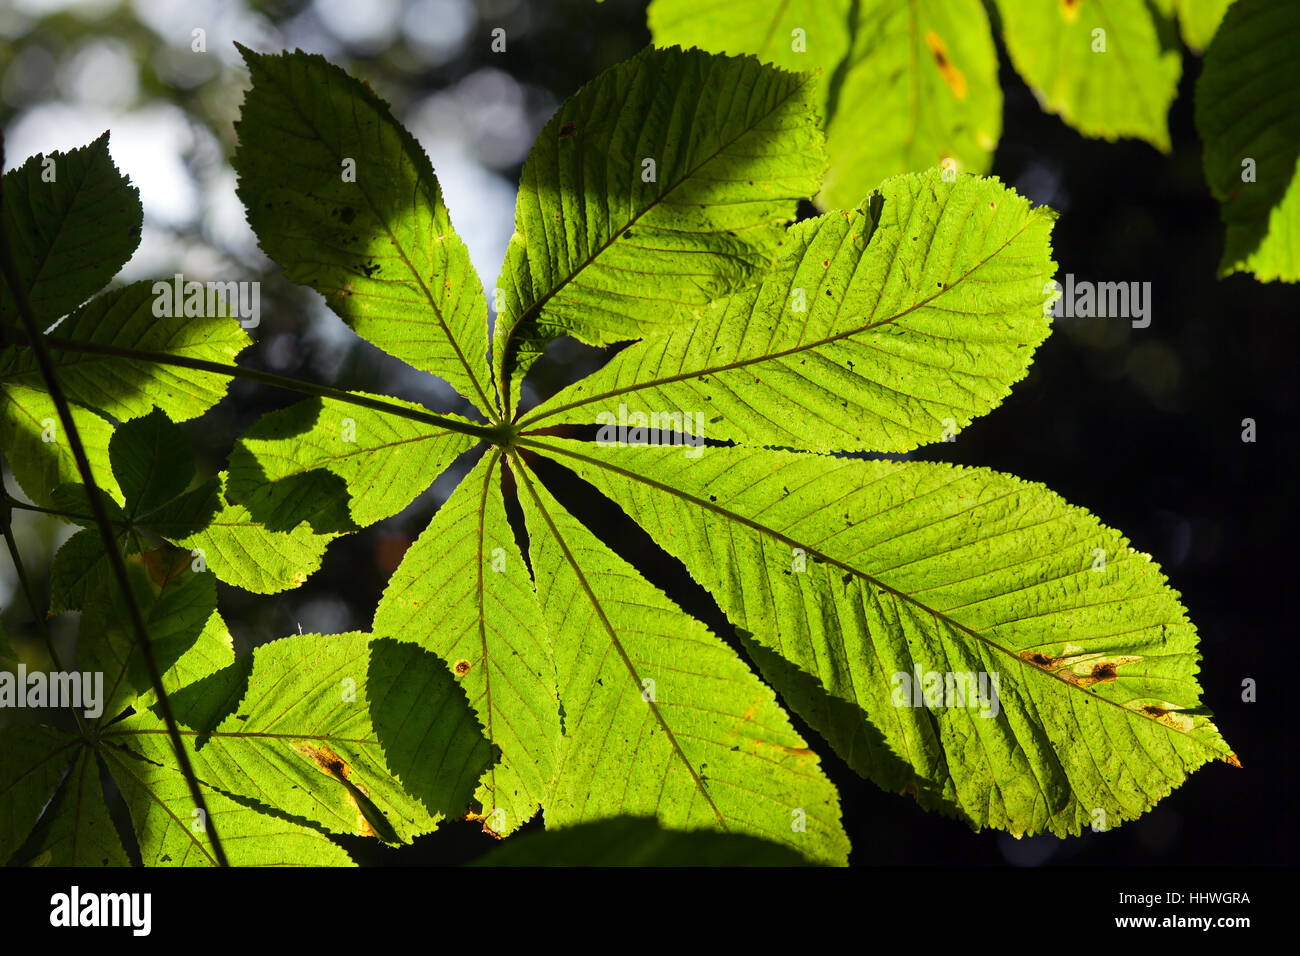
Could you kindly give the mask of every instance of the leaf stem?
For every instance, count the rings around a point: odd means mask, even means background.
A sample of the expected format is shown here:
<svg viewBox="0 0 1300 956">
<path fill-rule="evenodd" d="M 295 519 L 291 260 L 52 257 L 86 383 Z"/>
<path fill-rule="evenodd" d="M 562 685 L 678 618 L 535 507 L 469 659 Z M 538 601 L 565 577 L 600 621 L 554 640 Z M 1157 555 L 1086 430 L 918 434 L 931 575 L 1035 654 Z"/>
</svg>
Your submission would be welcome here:
<svg viewBox="0 0 1300 956">
<path fill-rule="evenodd" d="M 8 505 L 13 508 L 79 521 L 94 521 L 93 516 L 73 513 L 26 503 L 6 495 Z"/>
<path fill-rule="evenodd" d="M 45 339 L 50 348 L 74 353 L 104 355 L 192 369 L 253 381 L 268 386 L 341 401 L 461 433 L 495 444 L 502 444 L 504 433 L 500 426 L 473 423 L 404 407 L 393 402 L 358 394 L 342 389 L 234 365 L 160 352 L 61 339 L 51 335 Z"/>
</svg>

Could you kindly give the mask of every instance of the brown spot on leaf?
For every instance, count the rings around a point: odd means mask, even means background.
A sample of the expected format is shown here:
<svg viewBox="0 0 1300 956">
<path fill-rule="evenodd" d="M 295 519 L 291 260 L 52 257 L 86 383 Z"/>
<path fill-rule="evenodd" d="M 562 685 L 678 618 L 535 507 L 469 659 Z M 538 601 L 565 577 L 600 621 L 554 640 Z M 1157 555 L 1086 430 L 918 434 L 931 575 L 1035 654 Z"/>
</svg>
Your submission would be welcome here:
<svg viewBox="0 0 1300 956">
<path fill-rule="evenodd" d="M 559 138 L 564 139 L 572 138 L 577 133 L 577 122 L 569 121 L 561 125 L 558 132 Z"/>
<path fill-rule="evenodd" d="M 459 659 L 454 666 L 454 670 L 457 676 L 463 676 L 468 673 L 471 668 L 471 663 L 466 659 Z"/>
<path fill-rule="evenodd" d="M 323 772 L 340 780 L 347 780 L 350 773 L 350 768 L 346 762 L 326 744 L 317 745 L 303 741 L 299 741 L 291 744 L 295 750 L 312 760 Z"/>
<path fill-rule="evenodd" d="M 1093 668 L 1090 675 L 1093 679 L 1099 682 L 1107 682 L 1117 680 L 1117 665 L 1113 662 L 1097 663 Z"/>
<path fill-rule="evenodd" d="M 1095 652 L 1090 653 L 1075 645 L 1067 644 L 1058 656 L 1050 656 L 1040 651 L 1020 651 L 1021 659 L 1075 686 L 1086 688 L 1098 683 L 1116 681 L 1120 666 L 1142 660 L 1140 655 L 1105 655 Z"/>
<path fill-rule="evenodd" d="M 1235 753 L 1230 753 L 1222 758 L 1225 762 L 1235 767 L 1239 768 L 1243 767 L 1241 762 Z"/>
<path fill-rule="evenodd" d="M 481 813 L 470 811 L 464 819 L 468 822 L 472 822 L 483 821 L 482 832 L 487 834 L 498 840 L 505 838 L 489 827 L 487 821 L 490 815 L 485 813 Z"/>
<path fill-rule="evenodd" d="M 1078 19 L 1082 0 L 1060 0 L 1060 11 L 1063 18 L 1067 23 L 1075 23 Z"/>
<path fill-rule="evenodd" d="M 967 84 L 963 73 L 959 70 L 947 59 L 946 46 L 943 41 L 933 30 L 926 32 L 925 40 L 931 51 L 940 74 L 958 100 L 964 100 L 967 95 Z"/>
<path fill-rule="evenodd" d="M 1192 718 L 1179 712 L 1178 708 L 1173 705 L 1144 704 L 1139 709 L 1141 713 L 1157 722 L 1174 730 L 1185 733 L 1191 731 L 1194 725 Z"/>
</svg>

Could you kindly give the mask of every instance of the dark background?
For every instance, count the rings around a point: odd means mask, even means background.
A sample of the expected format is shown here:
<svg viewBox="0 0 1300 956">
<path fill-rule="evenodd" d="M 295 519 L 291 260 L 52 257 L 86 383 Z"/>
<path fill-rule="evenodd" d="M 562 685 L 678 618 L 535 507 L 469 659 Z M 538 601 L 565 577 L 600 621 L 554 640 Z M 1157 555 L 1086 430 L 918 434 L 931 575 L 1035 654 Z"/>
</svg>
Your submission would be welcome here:
<svg viewBox="0 0 1300 956">
<path fill-rule="evenodd" d="M 1201 633 L 1203 696 L 1245 767 L 1209 764 L 1143 818 L 1113 831 L 1063 841 L 1050 837 L 1015 839 L 929 814 L 857 777 L 805 726 L 840 791 L 855 864 L 940 863 L 1091 864 L 1294 863 L 1294 720 L 1284 704 L 1295 661 L 1291 602 L 1298 544 L 1291 500 L 1297 431 L 1294 397 L 1300 290 L 1243 276 L 1215 278 L 1223 231 L 1204 180 L 1191 108 L 1200 58 L 1186 53 L 1180 93 L 1170 116 L 1172 155 L 1135 141 L 1112 143 L 1086 139 L 1041 110 L 1000 49 L 1005 124 L 991 174 L 1062 213 L 1052 236 L 1059 272 L 1087 280 L 1152 282 L 1152 323 L 1143 330 L 1117 319 L 1063 319 L 1003 406 L 922 456 L 987 466 L 1043 483 L 1125 533 L 1164 568 Z M 246 8 L 289 47 L 315 35 L 330 40 L 329 58 L 369 80 L 398 116 L 427 94 L 502 71 L 517 85 L 478 83 L 487 110 L 493 95 L 511 95 L 528 142 L 558 103 L 595 75 L 648 43 L 643 0 L 479 1 L 463 43 L 451 53 L 429 58 L 399 30 L 383 44 L 362 44 L 310 2 L 253 3 Z M 139 69 L 139 91 L 127 109 L 160 98 L 184 108 L 188 121 L 212 131 L 220 150 L 193 149 L 183 159 L 205 189 L 230 157 L 234 116 L 247 75 L 229 64 L 183 88 L 160 63 L 189 46 L 189 36 L 162 35 L 142 22 L 136 5 L 102 3 L 93 17 L 75 8 L 0 20 L 4 128 L 61 97 L 59 66 L 92 38 L 115 37 Z M 399 395 L 468 414 L 438 382 L 414 375 L 341 328 L 311 291 L 290 286 L 264 258 L 223 249 L 200 216 L 166 228 L 181 248 L 218 247 L 242 277 L 263 279 L 262 324 L 240 363 L 275 372 Z M 321 570 L 299 590 L 265 598 L 221 586 L 219 604 L 241 651 L 294 630 L 333 632 L 366 628 L 389 575 L 453 484 L 451 474 L 396 517 L 331 544 Z M 710 598 L 613 506 L 597 501 L 565 471 L 553 466 L 541 470 L 558 497 L 685 607 L 724 636 L 731 632 Z M 235 438 L 263 413 L 296 400 L 294 395 L 235 381 L 225 402 L 187 428 L 209 470 L 219 469 Z M 494 843 L 473 824 L 458 821 L 398 852 L 358 838 L 342 841 L 359 861 L 398 864 L 457 862 L 475 857 Z M 546 394 L 602 359 L 589 349 L 562 347 L 542 367 L 538 390 Z M 513 183 L 523 160 L 485 129 L 468 138 L 481 163 Z M 45 580 L 57 526 L 41 517 L 20 528 L 37 579 Z M 3 623 L 20 640 L 31 631 L 28 608 L 11 588 Z M 491 53 L 489 31 L 507 28 L 508 55 Z M 267 50 L 252 38 L 209 30 L 209 45 L 239 40 Z M 1245 677 L 1258 682 L 1258 703 L 1240 700 Z M 448 195 L 458 225 L 474 206 Z M 1242 442 L 1242 419 L 1257 422 L 1257 442 Z M 61 620 L 56 631 L 66 643 L 76 628 Z"/>
</svg>

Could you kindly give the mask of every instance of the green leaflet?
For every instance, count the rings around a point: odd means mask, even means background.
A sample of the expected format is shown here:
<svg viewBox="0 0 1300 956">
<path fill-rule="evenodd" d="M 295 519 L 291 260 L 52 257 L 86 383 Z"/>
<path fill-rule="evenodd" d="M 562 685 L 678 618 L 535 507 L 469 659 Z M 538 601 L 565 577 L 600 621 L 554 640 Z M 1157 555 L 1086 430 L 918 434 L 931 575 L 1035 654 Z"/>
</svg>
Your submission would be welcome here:
<svg viewBox="0 0 1300 956">
<path fill-rule="evenodd" d="M 0 764 L 0 863 L 6 863 L 23 842 L 78 752 L 81 742 L 75 737 L 52 728 L 19 726 L 15 727 L 0 727 L 0 751 L 5 758 Z"/>
<path fill-rule="evenodd" d="M 196 466 L 193 451 L 184 433 L 156 406 L 148 415 L 124 424 L 115 431 L 109 445 L 110 463 L 123 494 L 128 515 L 133 519 L 151 513 L 184 492 L 194 477 Z"/>
<path fill-rule="evenodd" d="M 169 698 L 179 690 L 229 666 L 235 662 L 233 638 L 219 612 L 214 610 L 207 619 L 197 637 L 174 663 L 162 670 L 162 682 L 164 690 Z M 138 710 L 156 703 L 157 698 L 152 688 L 147 687 L 140 694 L 133 706 Z"/>
<path fill-rule="evenodd" d="M 85 605 L 87 590 L 96 579 L 111 575 L 109 560 L 98 529 L 83 529 L 73 535 L 59 547 L 52 562 L 50 574 L 49 614 L 81 609 Z M 114 539 L 127 555 L 133 551 L 127 532 L 119 531 Z"/>
<path fill-rule="evenodd" d="M 1142 138 L 1166 153 L 1170 148 L 1167 113 L 1176 93 L 1181 70 L 1181 56 L 1172 22 L 1154 12 L 1148 0 L 997 0 L 1005 42 L 1014 66 L 1046 108 L 1086 135 L 1111 140 L 1126 137 Z"/>
<path fill-rule="evenodd" d="M 193 571 L 186 556 L 153 552 L 127 558 L 128 576 L 150 637 L 153 654 L 161 672 L 171 668 L 199 641 L 207 628 L 224 628 L 216 612 L 216 588 L 213 574 Z M 87 585 L 78 649 L 81 670 L 103 673 L 103 712 L 95 717 L 100 727 L 109 724 L 142 693 L 150 688 L 150 681 L 125 602 L 115 580 L 107 573 Z"/>
<path fill-rule="evenodd" d="M 1193 50 L 1197 52 L 1204 51 L 1210 44 L 1228 8 L 1235 0 L 1174 0 L 1184 42 Z"/>
<path fill-rule="evenodd" d="M 829 83 L 833 72 L 849 50 L 849 16 L 852 0 L 754 0 L 731 4 L 702 4 L 695 0 L 652 0 L 647 10 L 647 22 L 656 46 L 693 47 L 734 56 L 750 54 L 791 72 L 820 71 L 818 107 L 824 114 Z"/>
<path fill-rule="evenodd" d="M 427 529 L 411 547 L 389 583 L 375 614 L 373 633 L 419 644 L 442 659 L 460 683 L 488 737 L 502 755 L 486 772 L 475 795 L 485 827 L 501 836 L 512 832 L 534 815 L 553 781 L 560 731 L 554 662 L 532 582 L 509 525 L 501 489 L 501 452 L 487 453 L 440 508 Z"/>
<path fill-rule="evenodd" d="M 4 448 L 7 461 L 24 493 L 35 503 L 44 507 L 54 507 L 52 491 L 62 484 L 80 481 L 80 475 L 52 399 L 42 388 L 6 384 L 0 386 L 0 445 Z M 93 412 L 74 405 L 69 407 L 99 487 L 120 502 L 121 493 L 109 467 L 108 446 L 113 430 L 109 422 Z"/>
<path fill-rule="evenodd" d="M 843 0 L 749 0 L 742 4 L 703 4 L 689 0 L 653 0 L 646 16 L 656 44 L 695 45 L 714 52 L 749 53 L 788 69 L 820 69 L 819 104 L 824 106 L 829 168 L 817 202 L 824 208 L 855 208 L 883 178 L 942 165 L 978 173 L 986 172 L 1001 131 L 1001 91 L 997 81 L 997 56 L 988 19 L 979 0 L 866 0 L 851 4 Z"/>
<path fill-rule="evenodd" d="M 35 156 L 3 176 L 4 201 L 0 221 L 34 315 L 43 327 L 69 312 L 107 284 L 132 255 L 141 238 L 142 212 L 136 188 L 116 169 L 109 154 L 107 131 L 90 145 L 62 153 Z M 0 276 L 0 316 L 17 321 L 17 307 L 6 281 Z"/>
<path fill-rule="evenodd" d="M 1204 145 L 1204 171 L 1214 197 L 1221 202 L 1221 215 L 1226 227 L 1226 244 L 1218 273 L 1252 272 L 1260 281 L 1300 281 L 1300 63 L 1295 56 L 1300 39 L 1300 6 L 1267 0 L 1238 0 L 1229 9 L 1207 54 L 1195 94 L 1196 124 Z"/>
<path fill-rule="evenodd" d="M 1054 212 L 1035 207 L 996 181 L 960 176 L 950 183 L 935 171 L 887 180 L 867 210 L 828 213 L 790 228 L 782 253 L 763 283 L 718 302 L 690 325 L 624 349 L 600 371 L 572 385 L 524 417 L 523 426 L 575 423 L 647 423 L 649 414 L 677 416 L 667 431 L 688 431 L 697 437 L 823 451 L 852 450 L 905 451 L 952 433 L 998 404 L 1027 369 L 1033 350 L 1050 332 L 1043 305 L 1055 271 L 1049 239 Z"/>
<path fill-rule="evenodd" d="M 850 845 L 841 827 L 837 792 L 822 773 L 818 757 L 793 730 L 770 689 L 758 681 L 731 648 L 683 612 L 562 509 L 527 470 L 516 471 L 530 539 L 530 554 L 540 602 L 553 639 L 564 733 L 555 786 L 544 809 L 548 828 L 624 814 L 654 815 L 667 827 L 744 833 L 784 844 L 818 862 L 845 863 Z"/>
<path fill-rule="evenodd" d="M 285 532 L 271 530 L 259 523 L 245 506 L 227 503 L 221 490 L 226 482 L 224 473 L 215 483 L 203 486 L 189 494 L 201 496 L 199 501 L 183 502 L 174 529 L 166 515 L 152 525 L 158 533 L 179 547 L 187 549 L 222 581 L 256 593 L 271 594 L 298 587 L 319 568 L 326 547 L 333 535 L 315 534 L 306 520 Z M 192 516 L 195 505 L 216 508 L 215 515 L 195 531 Z"/>
<path fill-rule="evenodd" d="M 732 59 L 692 51 L 648 49 L 604 72 L 563 104 L 538 136 L 522 172 L 513 236 L 501 272 L 492 364 L 508 414 L 513 408 L 523 373 L 553 338 L 566 333 L 592 345 L 625 340 L 680 324 L 696 308 L 763 273 L 800 199 L 814 195 L 826 161 L 815 115 L 816 78 L 785 73 L 748 58 Z"/>
<path fill-rule="evenodd" d="M 1012 832 L 1073 834 L 1098 821 L 1108 828 L 1142 814 L 1210 758 L 1236 762 L 1199 700 L 1196 633 L 1158 567 L 1116 533 L 1040 486 L 989 471 L 936 464 L 828 459 L 760 449 L 713 448 L 693 462 L 676 449 L 611 449 L 560 439 L 534 439 L 526 447 L 554 454 L 624 508 L 712 594 L 737 628 L 813 677 L 836 703 L 805 711 L 813 685 L 798 681 L 787 698 L 857 770 L 889 789 L 914 793 L 923 806 Z M 987 675 L 983 700 L 954 706 L 946 675 Z M 943 690 L 937 699 L 907 694 L 919 669 L 924 691 L 937 673 Z M 861 728 L 845 721 L 844 702 L 857 706 Z M 997 673 L 996 709 L 988 705 L 992 675 Z"/>
<path fill-rule="evenodd" d="M 194 732 L 186 734 L 196 775 L 208 786 L 234 797 L 257 802 L 334 832 L 385 836 L 405 842 L 434 828 L 440 819 L 462 815 L 477 777 L 489 762 L 490 752 L 456 683 L 435 658 L 415 648 L 351 633 L 339 635 L 295 635 L 258 647 L 249 663 L 243 662 L 187 687 L 172 698 L 177 718 Z M 112 727 L 105 736 L 158 763 L 172 760 L 162 720 L 144 711 Z"/>
<path fill-rule="evenodd" d="M 121 424 L 110 436 L 108 456 L 115 488 L 120 480 L 123 506 L 105 496 L 105 511 L 116 531 L 115 539 L 126 555 L 147 549 L 140 534 L 147 531 L 162 535 L 201 528 L 218 510 L 216 481 L 208 481 L 189 493 L 183 493 L 194 477 L 195 459 L 186 434 L 157 408 L 147 415 Z M 51 497 L 53 506 L 66 513 L 67 519 L 86 528 L 70 537 L 58 550 L 51 571 L 50 613 L 83 608 L 88 589 L 98 580 L 112 581 L 108 558 L 99 532 L 94 526 L 86 486 L 70 482 L 56 487 Z"/>
<path fill-rule="evenodd" d="M 235 319 L 228 316 L 155 316 L 154 282 L 142 281 L 104 293 L 62 321 L 49 344 L 58 380 L 69 400 L 121 421 L 140 416 L 162 406 L 173 420 L 184 421 L 201 414 L 224 397 L 230 379 L 223 374 L 155 363 L 146 359 L 96 353 L 96 349 L 127 349 L 162 353 L 228 364 L 250 341 Z M 4 352 L 0 362 L 0 380 L 9 388 L 15 385 L 44 389 L 44 383 L 29 349 L 17 347 Z"/>
<path fill-rule="evenodd" d="M 65 779 L 51 811 L 47 811 L 49 824 L 32 850 L 28 865 L 61 867 L 76 866 L 128 866 L 129 861 L 108 811 L 100 782 L 98 764 L 91 748 L 81 748 L 79 756 Z"/>
<path fill-rule="evenodd" d="M 429 424 L 334 399 L 311 399 L 265 415 L 243 435 L 230 457 L 227 496 L 232 502 L 246 506 L 265 526 L 282 530 L 308 520 L 316 531 L 342 531 L 366 526 L 401 511 L 462 453 L 475 446 L 476 439 Z M 395 406 L 427 413 L 420 405 L 385 398 Z M 342 515 L 322 513 L 330 502 L 337 504 Z M 339 526 L 339 517 L 354 527 Z"/>
<path fill-rule="evenodd" d="M 848 58 L 827 131 L 827 148 L 832 162 L 818 201 L 823 208 L 853 208 L 885 177 L 939 166 L 978 173 L 988 171 L 1001 131 L 1002 93 L 997 81 L 997 58 L 991 30 L 980 0 L 923 0 L 901 4 L 893 0 L 868 0 L 860 5 L 853 49 Z"/>
<path fill-rule="evenodd" d="M 411 134 L 393 119 L 388 106 L 365 85 L 318 56 L 300 52 L 278 56 L 259 55 L 241 46 L 253 82 L 236 125 L 240 143 L 232 162 L 239 176 L 238 192 L 261 245 L 294 282 L 311 286 L 323 295 L 328 305 L 364 338 L 415 367 L 441 377 L 485 412 L 492 410 L 485 364 L 488 349 L 486 303 L 464 244 L 454 232 L 429 160 Z"/>
<path fill-rule="evenodd" d="M 492 851 L 471 865 L 478 866 L 668 866 L 672 867 L 695 866 L 808 866 L 807 860 L 787 847 L 743 834 L 661 829 L 654 819 L 625 816 L 522 836 Z"/>
</svg>

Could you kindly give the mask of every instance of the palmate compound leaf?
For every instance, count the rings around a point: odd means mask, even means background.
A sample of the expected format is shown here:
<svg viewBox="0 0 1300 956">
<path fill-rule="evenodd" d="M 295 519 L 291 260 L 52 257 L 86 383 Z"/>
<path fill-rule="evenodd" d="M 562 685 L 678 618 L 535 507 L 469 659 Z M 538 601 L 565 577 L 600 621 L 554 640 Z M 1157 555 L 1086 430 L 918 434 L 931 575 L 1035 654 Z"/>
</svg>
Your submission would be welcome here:
<svg viewBox="0 0 1300 956">
<path fill-rule="evenodd" d="M 430 162 L 417 142 L 369 87 L 318 56 L 299 52 L 277 56 L 257 54 L 240 46 L 253 80 L 236 126 L 240 142 L 232 162 L 239 176 L 238 192 L 261 246 L 292 281 L 312 287 L 360 336 L 415 367 L 441 377 L 486 414 L 493 409 L 486 366 L 488 348 L 486 303 L 466 247 L 454 231 Z"/>
<path fill-rule="evenodd" d="M 486 828 L 499 835 L 510 834 L 534 815 L 554 780 L 560 730 L 554 659 L 532 582 L 508 521 L 500 485 L 502 464 L 499 451 L 487 453 L 436 513 L 428 528 L 411 547 L 391 579 L 377 609 L 372 630 L 376 635 L 416 642 L 442 659 L 465 691 L 489 740 L 500 750 L 500 757 L 484 774 L 475 795 Z"/>
<path fill-rule="evenodd" d="M 601 423 L 612 437 L 621 426 L 647 426 L 653 412 L 664 432 L 686 432 L 699 438 L 825 451 L 905 451 L 954 433 L 999 403 L 1027 369 L 1033 351 L 1050 333 L 1043 306 L 1055 271 L 1049 239 L 1055 213 L 1029 203 L 995 180 L 958 176 L 950 183 L 933 171 L 889 179 L 863 210 L 831 212 L 790 228 L 779 257 L 763 282 L 717 302 L 686 327 L 631 345 L 596 373 L 572 385 L 523 417 L 524 428 L 571 423 Z"/>
<path fill-rule="evenodd" d="M 43 328 L 70 311 L 106 285 L 130 257 L 141 239 L 142 211 L 136 188 L 116 168 L 108 152 L 108 132 L 89 145 L 66 152 L 34 156 L 4 176 L 0 223 L 34 315 Z M 17 306 L 6 280 L 0 276 L 0 317 L 17 324 Z"/>
<path fill-rule="evenodd" d="M 1083 134 L 1112 141 L 1122 137 L 1140 137 L 1166 153 L 1170 148 L 1167 114 L 1176 93 L 1181 71 L 1181 50 L 1168 10 L 1160 11 L 1147 0 L 997 0 L 1005 42 L 1013 65 L 1047 110 L 1057 114 Z"/>
<path fill-rule="evenodd" d="M 845 863 L 850 845 L 841 827 L 838 794 L 821 770 L 819 758 L 793 729 L 771 690 L 757 679 L 730 647 L 677 607 L 560 506 L 522 465 L 515 472 L 530 539 L 530 556 L 542 609 L 553 643 L 564 732 L 554 787 L 543 809 L 548 829 L 626 814 L 655 816 L 665 827 L 749 834 L 787 846 L 820 863 Z"/>
<path fill-rule="evenodd" d="M 1238 0 L 1229 9 L 1207 54 L 1195 95 L 1196 124 L 1204 145 L 1205 174 L 1212 193 L 1221 203 L 1221 216 L 1226 226 L 1226 246 L 1219 268 L 1220 276 L 1249 271 L 1262 281 L 1300 281 L 1300 58 L 1300 5 L 1259 0 Z"/>
<path fill-rule="evenodd" d="M 696 460 L 673 448 L 614 448 L 557 438 L 535 438 L 524 447 L 557 458 L 622 507 L 714 596 L 737 630 L 799 669 L 764 668 L 786 698 L 856 770 L 891 790 L 912 793 L 925 807 L 1012 832 L 1074 834 L 1098 821 L 1109 827 L 1141 815 L 1210 758 L 1237 763 L 1199 699 L 1196 632 L 1158 567 L 1116 533 L 1043 487 L 990 471 L 929 463 L 846 460 L 763 449 L 710 448 Z"/>
<path fill-rule="evenodd" d="M 493 343 L 493 367 L 507 414 L 515 407 L 522 375 L 552 339 L 567 333 L 589 344 L 604 344 L 638 337 L 682 323 L 699 307 L 762 274 L 800 199 L 815 195 L 826 163 L 815 109 L 816 77 L 787 73 L 749 58 L 730 58 L 693 51 L 647 49 L 601 74 L 566 101 L 539 134 L 522 171 L 514 229 L 499 281 L 498 316 Z"/>
<path fill-rule="evenodd" d="M 413 646 L 350 632 L 337 635 L 295 635 L 260 646 L 252 656 L 176 693 L 172 700 L 197 776 L 205 786 L 243 802 L 254 803 L 334 832 L 378 837 L 390 842 L 405 842 L 434 828 L 441 819 L 460 816 L 468 805 L 475 781 L 492 756 L 457 683 L 436 658 Z M 171 755 L 161 719 L 147 710 L 110 727 L 103 740 L 157 763 L 170 763 Z"/>
</svg>

